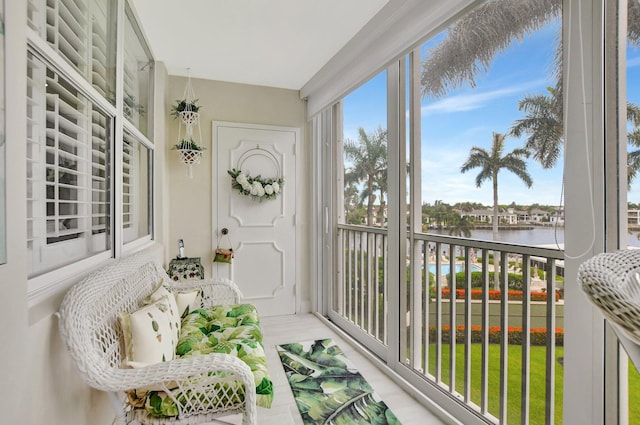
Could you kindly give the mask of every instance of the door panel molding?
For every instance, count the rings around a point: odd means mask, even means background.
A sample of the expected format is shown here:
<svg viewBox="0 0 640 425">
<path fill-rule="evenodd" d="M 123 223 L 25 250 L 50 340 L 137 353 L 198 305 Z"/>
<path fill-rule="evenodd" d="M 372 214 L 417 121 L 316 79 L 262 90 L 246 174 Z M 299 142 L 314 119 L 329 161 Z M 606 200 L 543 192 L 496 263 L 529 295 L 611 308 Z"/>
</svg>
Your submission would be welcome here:
<svg viewBox="0 0 640 425">
<path fill-rule="evenodd" d="M 220 230 L 227 227 L 236 257 L 231 264 L 213 263 L 212 275 L 230 278 L 237 283 L 244 295 L 242 300 L 255 304 L 262 316 L 294 314 L 302 308 L 297 297 L 301 259 L 300 252 L 300 229 L 295 219 L 300 203 L 297 187 L 299 160 L 296 154 L 299 147 L 301 130 L 299 128 L 213 121 L 212 129 L 212 244 L 216 244 Z M 240 194 L 231 188 L 231 179 L 226 170 L 232 168 L 240 168 L 252 176 L 260 175 L 264 178 L 283 177 L 285 181 L 281 193 L 276 199 L 257 201 Z M 250 154 L 251 149 L 259 153 Z"/>
</svg>

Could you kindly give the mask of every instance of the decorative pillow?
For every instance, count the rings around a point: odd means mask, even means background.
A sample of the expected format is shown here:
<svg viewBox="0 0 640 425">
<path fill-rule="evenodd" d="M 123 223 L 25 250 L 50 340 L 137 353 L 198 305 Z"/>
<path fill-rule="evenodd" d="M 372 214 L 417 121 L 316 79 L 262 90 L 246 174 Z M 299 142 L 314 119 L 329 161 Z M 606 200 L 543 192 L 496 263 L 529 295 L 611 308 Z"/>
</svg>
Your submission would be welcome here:
<svg viewBox="0 0 640 425">
<path fill-rule="evenodd" d="M 196 302 L 200 292 L 199 290 L 194 290 L 196 291 L 182 293 L 178 292 L 174 294 L 179 314 L 182 319 L 191 312 L 201 307 L 196 303 Z"/>
<path fill-rule="evenodd" d="M 162 280 L 161 278 L 159 285 L 152 294 L 146 297 L 143 301 L 144 304 L 150 304 L 157 301 L 163 297 L 167 297 L 169 303 L 171 320 L 173 333 L 172 337 L 176 344 L 178 340 L 181 326 L 181 313 L 183 310 L 179 308 L 179 304 L 177 302 L 176 296 L 162 285 Z"/>
<path fill-rule="evenodd" d="M 120 320 L 123 331 L 126 357 L 123 365 L 136 368 L 174 359 L 176 341 L 173 337 L 175 328 L 174 316 L 171 312 L 169 297 L 164 296 L 152 304 L 143 307 L 132 313 L 120 313 Z"/>
</svg>

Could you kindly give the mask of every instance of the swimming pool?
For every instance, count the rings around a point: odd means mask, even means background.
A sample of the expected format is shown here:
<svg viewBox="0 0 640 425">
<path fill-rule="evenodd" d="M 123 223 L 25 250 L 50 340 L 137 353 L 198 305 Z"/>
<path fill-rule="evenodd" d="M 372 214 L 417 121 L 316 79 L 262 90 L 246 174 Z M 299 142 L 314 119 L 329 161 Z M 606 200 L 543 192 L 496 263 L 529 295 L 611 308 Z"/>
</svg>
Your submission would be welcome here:
<svg viewBox="0 0 640 425">
<path fill-rule="evenodd" d="M 445 275 L 450 273 L 450 265 L 448 264 L 443 264 L 442 263 L 441 268 L 442 275 Z M 455 273 L 458 273 L 464 270 L 464 268 L 462 264 L 456 264 L 455 267 Z M 436 272 L 436 265 L 434 264 L 430 264 L 429 267 L 429 272 L 433 274 L 437 273 Z M 471 271 L 473 272 L 477 271 L 481 271 L 481 267 L 476 265 L 471 265 Z"/>
</svg>

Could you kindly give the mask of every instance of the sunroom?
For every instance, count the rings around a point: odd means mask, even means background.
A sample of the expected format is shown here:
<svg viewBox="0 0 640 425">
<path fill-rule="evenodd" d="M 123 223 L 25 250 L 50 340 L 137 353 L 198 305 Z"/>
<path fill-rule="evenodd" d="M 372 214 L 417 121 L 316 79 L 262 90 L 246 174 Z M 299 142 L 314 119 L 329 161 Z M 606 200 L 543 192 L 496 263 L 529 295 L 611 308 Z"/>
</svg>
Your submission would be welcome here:
<svg viewBox="0 0 640 425">
<path fill-rule="evenodd" d="M 56 313 L 67 290 L 94 270 L 140 251 L 150 252 L 167 270 L 183 256 L 207 275 L 232 278 L 281 340 L 335 336 L 389 388 L 376 388 L 403 424 L 436 423 L 487 424 L 640 424 L 640 377 L 615 331 L 577 285 L 579 265 L 600 253 L 640 247 L 638 182 L 640 121 L 640 0 L 384 0 L 309 4 L 286 0 L 274 2 L 156 2 L 147 0 L 3 0 L 4 134 L 0 150 L 0 280 L 3 286 L 2 409 L 6 423 L 105 424 L 115 421 L 108 397 L 83 382 L 60 338 Z M 265 194 L 236 187 L 234 171 L 248 168 L 283 185 Z M 295 404 L 258 411 L 258 423 L 303 423 Z M 197 102 L 199 122 L 189 124 L 173 117 L 182 100 Z M 220 246 L 234 249 L 233 264 L 215 263 L 213 251 Z M 180 154 L 186 141 L 193 152 Z"/>
</svg>

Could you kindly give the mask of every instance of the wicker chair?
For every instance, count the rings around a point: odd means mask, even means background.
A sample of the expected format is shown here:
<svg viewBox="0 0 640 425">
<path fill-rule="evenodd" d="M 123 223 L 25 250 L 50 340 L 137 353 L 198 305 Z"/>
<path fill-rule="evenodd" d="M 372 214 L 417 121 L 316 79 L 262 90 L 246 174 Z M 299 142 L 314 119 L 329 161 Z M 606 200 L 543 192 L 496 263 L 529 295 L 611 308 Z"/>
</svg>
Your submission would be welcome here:
<svg viewBox="0 0 640 425">
<path fill-rule="evenodd" d="M 123 352 L 122 330 L 118 318 L 119 311 L 135 311 L 162 278 L 172 291 L 186 292 L 201 289 L 200 304 L 203 308 L 213 305 L 239 303 L 240 293 L 235 284 L 225 279 L 197 280 L 173 283 L 161 267 L 145 254 L 136 254 L 126 258 L 117 260 L 79 282 L 66 294 L 58 314 L 60 333 L 83 379 L 92 387 L 109 393 L 120 423 L 163 424 L 193 424 L 211 421 L 217 417 L 238 413 L 243 413 L 243 425 L 257 424 L 256 393 L 253 375 L 248 365 L 236 357 L 224 354 L 213 354 L 177 359 L 136 369 L 122 368 Z M 125 391 L 154 387 L 167 393 L 179 408 L 178 417 L 161 419 L 150 416 L 144 408 L 133 408 L 126 402 Z"/>
<path fill-rule="evenodd" d="M 640 366 L 640 250 L 621 250 L 621 251 L 602 253 L 595 256 L 581 264 L 578 271 L 578 282 L 581 288 L 591 301 L 604 315 L 609 321 L 636 367 Z"/>
</svg>

